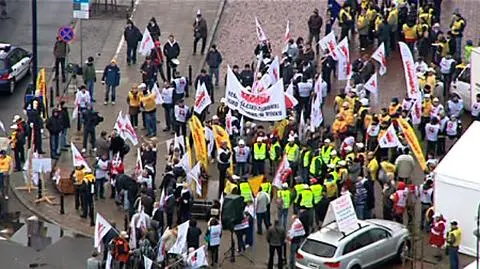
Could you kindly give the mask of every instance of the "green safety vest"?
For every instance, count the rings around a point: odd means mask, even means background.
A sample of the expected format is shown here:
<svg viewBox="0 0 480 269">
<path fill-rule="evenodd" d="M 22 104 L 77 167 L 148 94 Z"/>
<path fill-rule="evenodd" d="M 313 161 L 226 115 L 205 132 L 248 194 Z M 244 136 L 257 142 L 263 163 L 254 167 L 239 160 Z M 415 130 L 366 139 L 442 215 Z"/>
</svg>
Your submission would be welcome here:
<svg viewBox="0 0 480 269">
<path fill-rule="evenodd" d="M 308 167 L 310 164 L 310 160 L 311 150 L 309 150 L 304 154 L 303 161 L 303 167 Z"/>
<path fill-rule="evenodd" d="M 321 153 L 322 159 L 324 163 L 328 163 L 330 159 L 330 154 L 333 149 L 333 147 L 331 146 L 323 146 L 321 149 Z"/>
<path fill-rule="evenodd" d="M 337 165 L 337 163 L 341 160 L 340 157 L 336 156 L 336 157 L 330 160 L 330 164 Z"/>
<path fill-rule="evenodd" d="M 339 175 L 337 171 L 335 171 L 337 170 L 333 171 L 330 173 L 333 177 L 333 182 L 336 183 L 337 183 L 338 179 L 339 179 Z"/>
<path fill-rule="evenodd" d="M 291 147 L 288 143 L 285 147 L 285 152 L 287 156 L 287 158 L 289 162 L 294 162 L 298 161 L 296 160 L 297 156 L 298 146 L 299 145 L 295 144 L 292 146 Z"/>
<path fill-rule="evenodd" d="M 321 164 L 322 160 L 322 156 L 320 155 L 313 158 L 311 164 L 310 163 L 309 173 L 315 177 L 319 175 L 320 173 L 320 167 L 317 167 L 317 161 L 320 161 Z"/>
<path fill-rule="evenodd" d="M 248 182 L 243 182 L 239 184 L 240 186 L 240 193 L 243 198 L 245 203 L 252 201 L 252 195 L 250 186 Z"/>
<path fill-rule="evenodd" d="M 261 183 L 261 187 L 264 192 L 266 192 L 270 197 L 271 193 L 271 183 L 267 182 L 263 183 Z"/>
<path fill-rule="evenodd" d="M 314 202 L 316 204 L 321 201 L 322 197 L 323 186 L 319 184 L 314 184 L 310 186 L 310 188 L 313 194 Z"/>
<path fill-rule="evenodd" d="M 270 147 L 269 154 L 270 160 L 275 161 L 279 156 L 276 155 L 276 149 L 279 147 L 281 147 L 280 143 L 278 141 Z"/>
<path fill-rule="evenodd" d="M 295 201 L 293 202 L 298 203 L 299 196 L 302 192 L 304 188 L 303 184 L 296 184 L 294 187 L 296 194 Z"/>
<path fill-rule="evenodd" d="M 266 152 L 267 154 L 266 148 L 266 144 L 261 144 L 260 148 L 258 143 L 255 143 L 254 146 L 254 158 L 255 160 L 259 160 L 261 161 L 266 159 Z"/>
<path fill-rule="evenodd" d="M 313 194 L 311 190 L 307 189 L 302 191 L 302 199 L 300 205 L 302 207 L 308 208 L 312 208 L 313 206 Z"/>
<path fill-rule="evenodd" d="M 283 201 L 283 209 L 288 209 L 290 206 L 291 195 L 291 191 L 287 189 L 285 190 L 279 190 L 277 193 L 277 197 L 282 199 Z"/>
</svg>

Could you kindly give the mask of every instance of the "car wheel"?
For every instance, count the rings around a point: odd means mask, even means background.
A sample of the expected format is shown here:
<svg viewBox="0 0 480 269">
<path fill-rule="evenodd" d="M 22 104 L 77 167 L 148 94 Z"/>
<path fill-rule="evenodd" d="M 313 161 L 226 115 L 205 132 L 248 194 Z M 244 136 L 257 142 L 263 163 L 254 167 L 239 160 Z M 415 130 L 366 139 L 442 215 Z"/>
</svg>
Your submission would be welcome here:
<svg viewBox="0 0 480 269">
<path fill-rule="evenodd" d="M 9 88 L 9 94 L 13 94 L 15 91 L 16 84 L 15 79 L 16 78 L 12 78 L 10 81 Z"/>
<path fill-rule="evenodd" d="M 350 268 L 352 269 L 361 269 L 361 266 L 359 265 L 355 265 Z"/>
<path fill-rule="evenodd" d="M 407 260 L 410 249 L 409 244 L 407 241 L 404 241 L 399 247 L 397 251 L 396 260 L 396 262 L 403 264 Z"/>
</svg>

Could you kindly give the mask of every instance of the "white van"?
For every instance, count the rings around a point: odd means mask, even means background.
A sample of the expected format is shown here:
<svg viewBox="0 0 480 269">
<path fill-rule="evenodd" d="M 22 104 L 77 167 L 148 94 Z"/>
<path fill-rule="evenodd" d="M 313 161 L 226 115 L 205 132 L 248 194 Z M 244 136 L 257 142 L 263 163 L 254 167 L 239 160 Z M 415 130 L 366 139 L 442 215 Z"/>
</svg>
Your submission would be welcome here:
<svg viewBox="0 0 480 269">
<path fill-rule="evenodd" d="M 452 81 L 450 89 L 450 92 L 455 93 L 457 93 L 463 101 L 465 110 L 471 111 L 472 100 L 471 85 L 471 76 L 470 65 L 468 65 L 464 70 L 460 72 L 458 76 Z"/>
<path fill-rule="evenodd" d="M 464 267 L 463 269 L 477 269 L 477 264 L 475 261 L 470 264 Z"/>
</svg>

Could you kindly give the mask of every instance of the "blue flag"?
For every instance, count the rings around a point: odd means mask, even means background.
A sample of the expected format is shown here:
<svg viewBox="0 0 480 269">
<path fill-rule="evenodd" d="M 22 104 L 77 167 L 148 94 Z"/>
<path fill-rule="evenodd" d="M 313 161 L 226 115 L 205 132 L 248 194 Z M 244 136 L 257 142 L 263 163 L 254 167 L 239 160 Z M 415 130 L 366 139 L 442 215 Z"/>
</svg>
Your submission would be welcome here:
<svg viewBox="0 0 480 269">
<path fill-rule="evenodd" d="M 331 11 L 331 15 L 333 18 L 337 18 L 341 8 L 341 5 L 335 0 L 328 0 L 328 5 Z"/>
</svg>

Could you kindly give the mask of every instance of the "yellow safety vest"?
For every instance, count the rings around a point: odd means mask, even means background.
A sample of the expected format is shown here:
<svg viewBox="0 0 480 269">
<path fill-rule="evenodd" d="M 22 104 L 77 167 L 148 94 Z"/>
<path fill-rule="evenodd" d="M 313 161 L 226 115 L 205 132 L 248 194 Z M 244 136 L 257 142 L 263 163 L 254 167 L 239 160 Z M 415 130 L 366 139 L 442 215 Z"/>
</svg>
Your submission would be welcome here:
<svg viewBox="0 0 480 269">
<path fill-rule="evenodd" d="M 287 156 L 288 161 L 291 162 L 296 162 L 298 157 L 297 153 L 298 149 L 298 145 L 296 144 L 295 144 L 292 146 L 291 147 L 288 143 L 285 147 L 285 152 Z"/>
<path fill-rule="evenodd" d="M 155 95 L 151 94 L 147 96 L 144 96 L 142 99 L 143 106 L 146 112 L 150 112 L 155 110 L 156 108 L 156 104 Z"/>
<path fill-rule="evenodd" d="M 295 200 L 295 201 L 293 202 L 298 203 L 299 196 L 302 192 L 304 188 L 303 184 L 296 184 L 294 187 L 296 195 Z"/>
<path fill-rule="evenodd" d="M 270 160 L 274 161 L 279 159 L 276 158 L 280 157 L 276 155 L 276 149 L 282 146 L 280 144 L 277 140 L 277 142 L 271 146 L 269 152 L 269 156 Z"/>
<path fill-rule="evenodd" d="M 451 29 L 452 35 L 459 35 L 460 33 L 460 29 L 462 28 L 465 23 L 463 19 L 460 19 L 453 22 Z"/>
<path fill-rule="evenodd" d="M 328 163 L 330 159 L 330 154 L 333 149 L 333 147 L 329 145 L 327 146 L 324 145 L 321 149 L 321 153 L 322 159 L 324 163 Z"/>
<path fill-rule="evenodd" d="M 449 246 L 454 247 L 459 247 L 459 246 L 461 242 L 462 237 L 462 233 L 460 229 L 461 228 L 458 228 L 452 231 L 449 231 L 449 236 L 446 237 L 449 238 L 451 234 L 452 235 L 454 236 L 455 240 L 452 244 L 449 244 Z"/>
<path fill-rule="evenodd" d="M 95 176 L 92 174 L 86 174 L 84 177 L 85 180 L 90 183 L 94 183 L 95 181 Z"/>
<path fill-rule="evenodd" d="M 282 199 L 283 201 L 283 209 L 288 209 L 290 206 L 291 195 L 291 191 L 287 189 L 285 190 L 279 190 L 277 193 L 277 197 Z"/>
<path fill-rule="evenodd" d="M 139 92 L 137 92 L 136 97 L 131 90 L 128 94 L 129 102 L 129 106 L 134 107 L 140 107 L 141 99 L 143 97 L 143 93 Z"/>
<path fill-rule="evenodd" d="M 323 186 L 319 184 L 314 184 L 310 186 L 310 188 L 313 194 L 314 202 L 316 204 L 320 202 L 322 198 L 322 196 Z"/>
<path fill-rule="evenodd" d="M 406 24 L 404 24 L 403 27 L 403 31 L 405 39 L 414 40 L 417 38 L 417 34 L 416 25 L 410 27 Z"/>
<path fill-rule="evenodd" d="M 310 165 L 309 172 L 312 175 L 317 176 L 317 173 L 318 175 L 320 171 L 318 167 L 317 166 L 317 160 L 322 160 L 322 158 L 320 155 L 313 158 L 312 161 Z"/>
<path fill-rule="evenodd" d="M 243 198 L 245 203 L 252 201 L 252 195 L 250 186 L 248 182 L 243 182 L 239 184 L 240 188 L 240 193 Z"/>
<path fill-rule="evenodd" d="M 266 148 L 266 144 L 262 143 L 259 147 L 259 145 L 260 144 L 256 143 L 254 145 L 254 160 L 257 160 L 262 161 L 266 159 L 266 152 L 267 154 Z"/>
<path fill-rule="evenodd" d="M 309 167 L 310 163 L 310 159 L 311 151 L 309 150 L 304 154 L 303 161 L 303 167 Z"/>
<path fill-rule="evenodd" d="M 271 195 L 271 186 L 272 186 L 270 182 L 264 182 L 266 183 L 261 183 L 261 187 L 264 192 L 266 192 L 270 197 Z"/>
<path fill-rule="evenodd" d="M 5 158 L 0 159 L 0 172 L 4 173 L 4 174 L 8 175 L 10 170 L 10 166 L 12 161 L 11 157 L 7 155 L 7 156 L 3 157 Z"/>
<path fill-rule="evenodd" d="M 334 165 L 338 165 L 336 164 L 342 159 L 340 157 L 336 156 L 335 158 L 331 159 L 329 163 Z"/>
<path fill-rule="evenodd" d="M 302 199 L 300 205 L 302 207 L 308 208 L 312 208 L 313 206 L 313 194 L 311 190 L 310 189 L 306 189 L 302 191 Z"/>
<path fill-rule="evenodd" d="M 352 21 L 352 17 L 349 11 L 350 10 L 347 10 L 343 8 L 342 8 L 339 13 L 339 23 L 342 24 L 347 22 L 348 21 Z M 345 19 L 344 17 L 345 15 Z"/>
<path fill-rule="evenodd" d="M 327 197 L 330 198 L 336 197 L 337 193 L 337 189 L 338 189 L 336 182 L 336 180 L 332 180 L 334 181 L 326 181 L 324 184 L 326 188 Z"/>
</svg>

